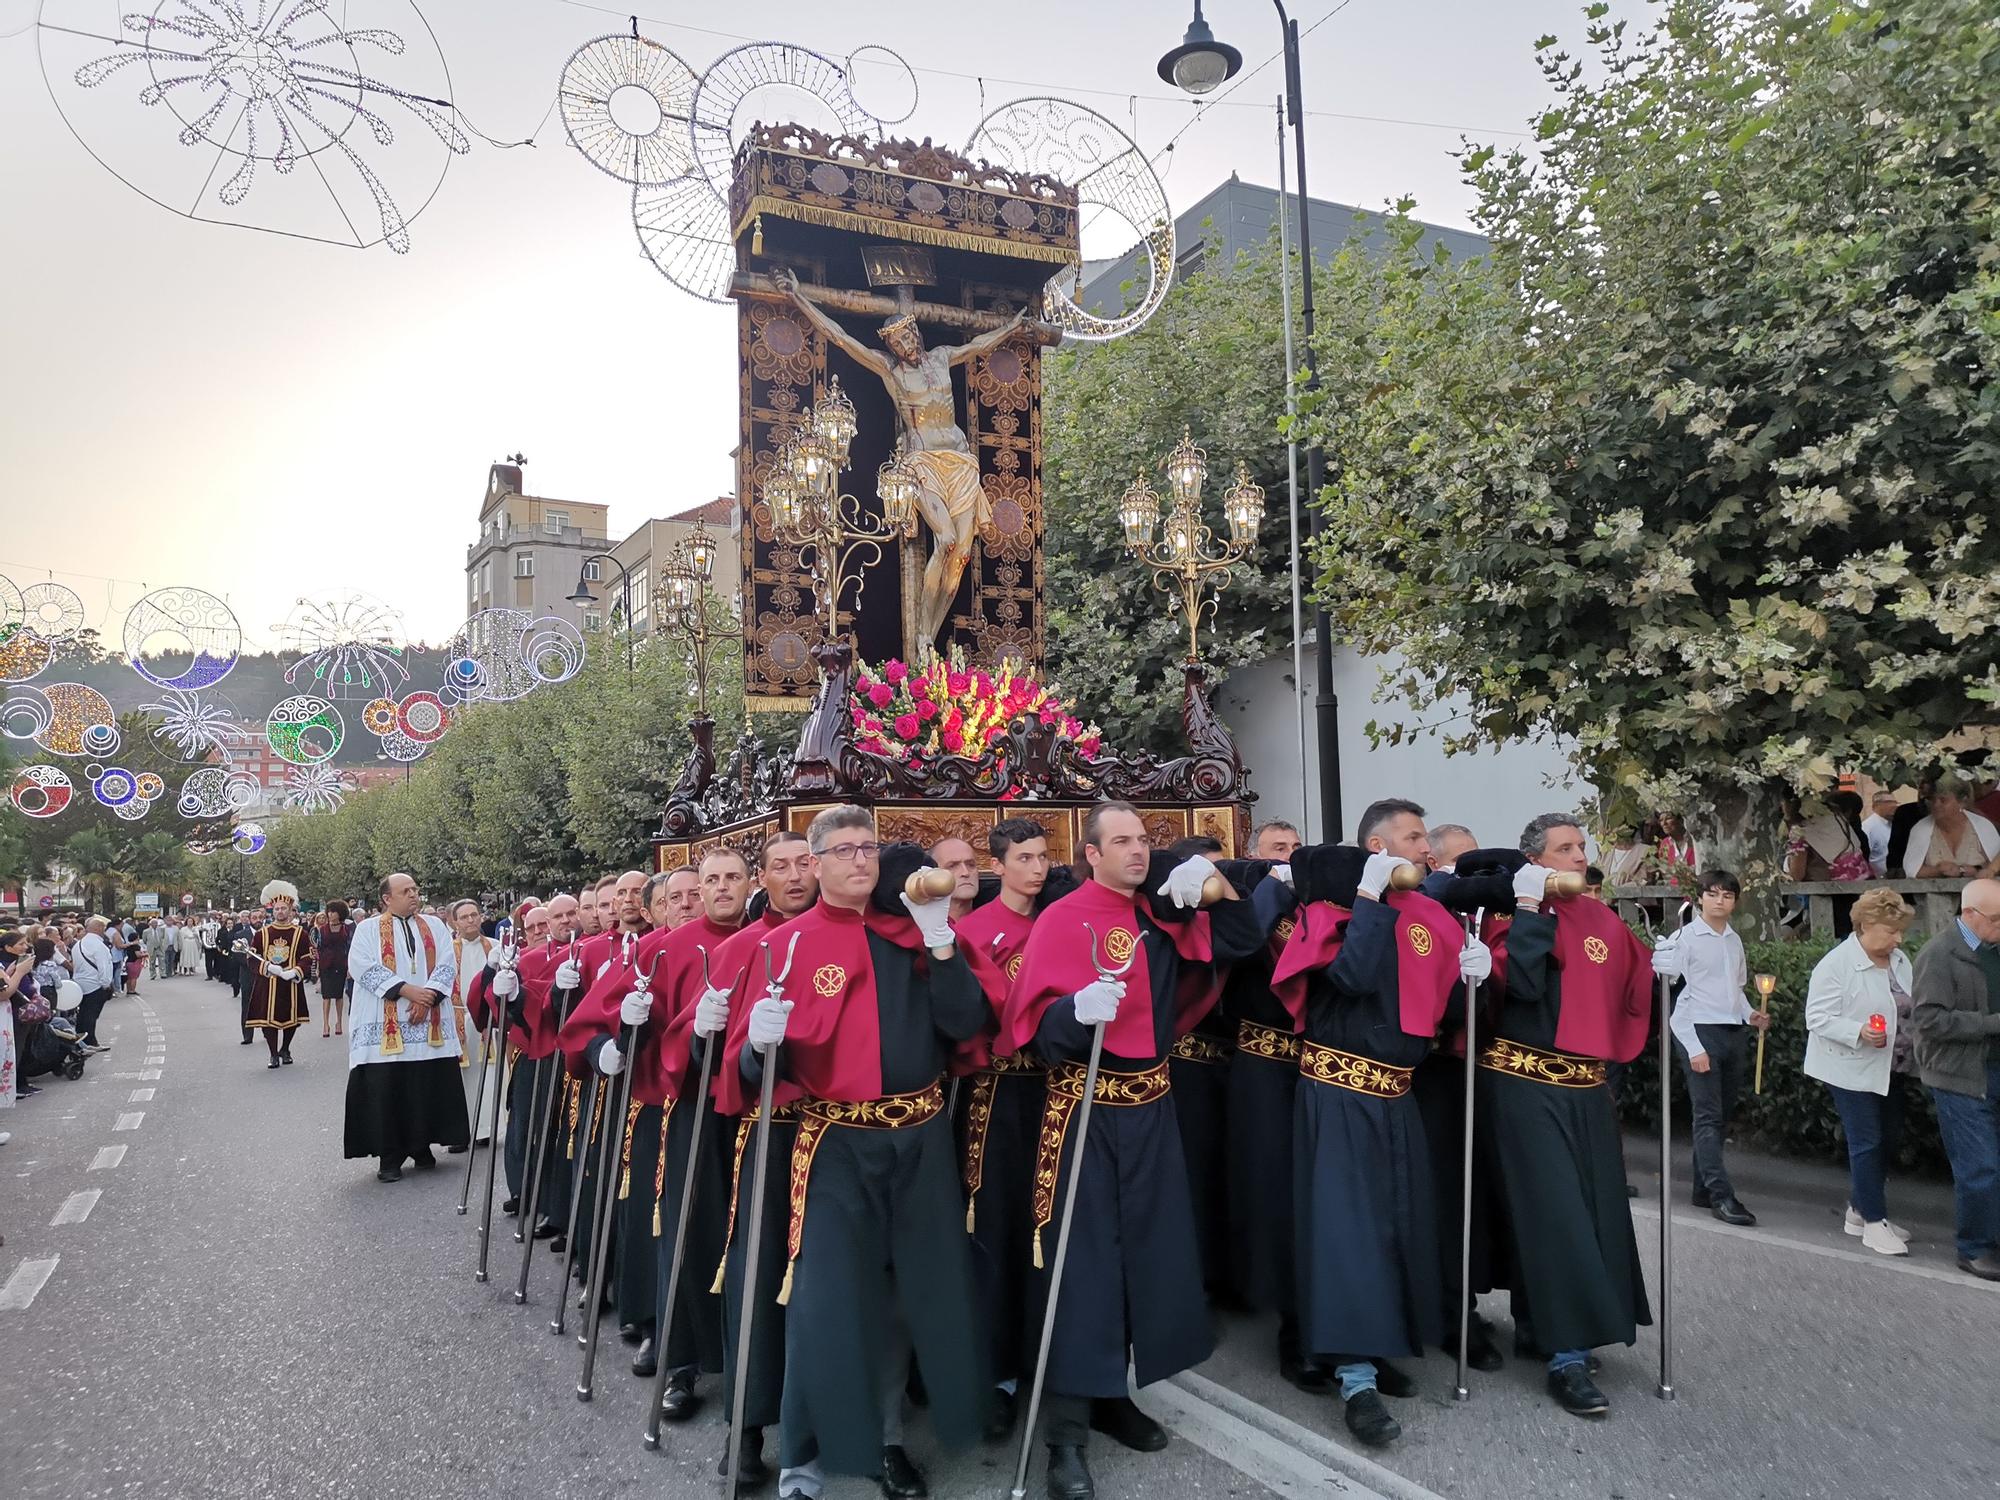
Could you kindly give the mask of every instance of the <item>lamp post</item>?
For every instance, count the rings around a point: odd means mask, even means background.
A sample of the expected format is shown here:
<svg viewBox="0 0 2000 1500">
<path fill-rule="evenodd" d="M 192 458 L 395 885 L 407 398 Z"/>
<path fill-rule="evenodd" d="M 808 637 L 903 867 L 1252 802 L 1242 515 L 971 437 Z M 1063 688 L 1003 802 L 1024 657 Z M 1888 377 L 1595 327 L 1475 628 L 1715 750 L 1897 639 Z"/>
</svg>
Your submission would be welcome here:
<svg viewBox="0 0 2000 1500">
<path fill-rule="evenodd" d="M 1240 464 L 1235 482 L 1224 496 L 1224 511 L 1229 527 L 1229 539 L 1221 542 L 1200 518 L 1200 492 L 1207 475 L 1206 455 L 1186 431 L 1164 464 L 1174 499 L 1160 537 L 1161 499 L 1142 474 L 1122 495 L 1118 514 L 1128 549 L 1151 569 L 1155 584 L 1186 619 L 1189 637 L 1188 663 L 1191 667 L 1199 662 L 1198 627 L 1203 612 L 1213 615 L 1231 572 L 1254 544 L 1264 509 L 1264 491 L 1249 480 L 1246 468 Z"/>
<path fill-rule="evenodd" d="M 1272 0 L 1283 29 L 1287 109 L 1294 135 L 1302 280 L 1305 388 L 1314 392 L 1320 387 L 1313 347 L 1316 326 L 1300 60 L 1300 31 L 1280 0 Z M 1323 608 L 1314 609 L 1315 655 L 1315 713 L 1323 841 L 1337 842 L 1342 824 L 1338 732 L 1338 702 L 1333 689 L 1330 618 Z M 1197 97 L 1210 92 L 1241 70 L 1242 56 L 1238 50 L 1216 40 L 1203 18 L 1200 0 L 1196 0 L 1193 20 L 1180 45 L 1163 56 L 1157 68 L 1161 79 Z M 1316 442 L 1306 447 L 1307 493 L 1316 500 L 1323 484 L 1324 456 Z M 1310 529 L 1315 543 L 1321 538 L 1325 525 L 1322 510 L 1313 506 Z"/>
<path fill-rule="evenodd" d="M 915 536 L 921 483 L 899 448 L 878 472 L 877 492 L 884 511 L 879 518 L 863 509 L 857 497 L 841 492 L 840 481 L 857 428 L 854 408 L 835 378 L 779 451 L 762 488 L 776 538 L 800 550 L 802 565 L 808 560 L 826 643 L 837 642 L 839 601 L 850 579 L 857 605 L 865 580 L 863 565 L 881 562 L 883 542 Z M 858 553 L 862 565 L 849 568 Z"/>
<path fill-rule="evenodd" d="M 568 596 L 568 601 L 581 607 L 596 603 L 596 598 L 589 590 L 586 577 L 588 565 L 595 561 L 607 561 L 617 568 L 622 580 L 621 589 L 624 602 L 628 681 L 633 674 L 634 655 L 631 580 L 627 568 L 610 554 L 600 553 L 587 556 L 580 565 L 579 576 L 575 590 Z"/>
<path fill-rule="evenodd" d="M 689 643 L 695 684 L 697 723 L 709 723 L 709 654 L 713 641 L 731 632 L 735 623 L 710 589 L 716 552 L 714 539 L 699 522 L 687 538 L 675 545 L 661 570 L 653 601 L 660 631 Z"/>
</svg>

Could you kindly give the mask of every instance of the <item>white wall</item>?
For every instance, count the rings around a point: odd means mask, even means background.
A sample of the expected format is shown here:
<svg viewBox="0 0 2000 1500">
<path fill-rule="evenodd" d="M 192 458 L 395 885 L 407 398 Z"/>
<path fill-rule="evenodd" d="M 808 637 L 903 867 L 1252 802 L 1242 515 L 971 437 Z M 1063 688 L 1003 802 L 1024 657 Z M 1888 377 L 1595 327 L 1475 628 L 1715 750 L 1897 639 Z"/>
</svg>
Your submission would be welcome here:
<svg viewBox="0 0 2000 1500">
<path fill-rule="evenodd" d="M 1369 802 L 1388 795 L 1411 798 L 1426 808 L 1429 823 L 1465 823 L 1486 846 L 1513 845 L 1526 822 L 1541 812 L 1574 810 L 1589 793 L 1556 742 L 1511 742 L 1497 749 L 1447 756 L 1440 738 L 1425 736 L 1397 746 L 1372 747 L 1365 726 L 1370 722 L 1417 721 L 1394 704 L 1375 702 L 1380 660 L 1337 649 L 1333 661 L 1334 690 L 1338 698 L 1343 837 L 1352 839 L 1355 819 Z M 1319 815 L 1317 740 L 1311 701 L 1315 668 L 1314 650 L 1308 645 L 1304 660 L 1306 692 L 1306 788 L 1301 783 L 1298 727 L 1290 652 L 1234 672 L 1215 693 L 1215 705 L 1235 735 L 1256 794 L 1253 819 L 1279 818 L 1299 824 L 1312 842 L 1323 838 Z M 1460 710 L 1445 704 L 1423 715 L 1421 723 L 1446 720 Z"/>
</svg>

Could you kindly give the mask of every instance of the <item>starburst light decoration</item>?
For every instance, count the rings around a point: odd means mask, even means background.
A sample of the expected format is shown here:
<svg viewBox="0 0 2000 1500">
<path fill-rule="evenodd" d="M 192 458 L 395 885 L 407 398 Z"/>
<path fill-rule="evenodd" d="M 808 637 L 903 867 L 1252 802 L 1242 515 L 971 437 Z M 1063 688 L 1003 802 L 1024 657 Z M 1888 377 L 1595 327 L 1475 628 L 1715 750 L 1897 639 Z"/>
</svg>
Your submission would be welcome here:
<svg viewBox="0 0 2000 1500">
<path fill-rule="evenodd" d="M 171 0 L 124 13 L 97 0 L 45 0 L 37 33 L 44 76 L 67 123 L 102 165 L 157 204 L 198 220 L 262 229 L 360 249 L 381 243 L 400 254 L 410 249 L 409 224 L 434 196 L 452 156 L 468 154 L 471 142 L 457 121 L 448 68 L 422 15 L 408 0 Z M 166 130 L 153 134 L 135 128 L 135 99 L 144 122 Z"/>
<path fill-rule="evenodd" d="M 410 677 L 404 664 L 405 634 L 401 614 L 369 595 L 357 593 L 337 598 L 300 599 L 278 632 L 288 649 L 301 653 L 300 659 L 286 669 L 286 683 L 330 699 L 370 699 L 397 694 Z"/>
<path fill-rule="evenodd" d="M 143 705 L 142 711 L 160 716 L 150 733 L 169 748 L 182 762 L 193 763 L 219 758 L 226 763 L 254 737 L 238 720 L 227 700 L 206 699 L 194 691 L 168 688 L 160 701 Z"/>
<path fill-rule="evenodd" d="M 352 783 L 332 766 L 322 763 L 309 766 L 293 767 L 287 774 L 285 795 L 288 802 L 302 813 L 312 813 L 336 810 L 343 804 L 346 793 L 352 790 Z"/>
</svg>

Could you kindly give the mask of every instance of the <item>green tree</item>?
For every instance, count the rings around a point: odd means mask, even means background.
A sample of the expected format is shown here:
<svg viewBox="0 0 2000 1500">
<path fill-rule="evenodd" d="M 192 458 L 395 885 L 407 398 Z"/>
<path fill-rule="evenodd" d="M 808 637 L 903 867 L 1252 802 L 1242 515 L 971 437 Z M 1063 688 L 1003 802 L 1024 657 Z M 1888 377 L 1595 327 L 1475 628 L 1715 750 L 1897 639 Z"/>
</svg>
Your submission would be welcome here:
<svg viewBox="0 0 2000 1500">
<path fill-rule="evenodd" d="M 1357 343 L 1320 352 L 1368 371 L 1367 389 L 1309 414 L 1335 462 L 1318 586 L 1350 641 L 1403 660 L 1387 684 L 1403 705 L 1391 736 L 1459 694 L 1471 708 L 1448 732 L 1454 747 L 1558 733 L 1615 808 L 1682 807 L 1718 862 L 1771 877 L 1780 792 L 1823 793 L 1841 768 L 1893 774 L 1927 762 L 1999 682 L 2000 538 L 1990 507 L 2000 484 L 2000 388 L 1992 383 L 2000 316 L 1994 165 L 2000 146 L 2000 41 L 1987 0 L 1890 0 L 1861 9 L 1829 0 L 1757 0 L 1733 6 L 1673 0 L 1638 37 L 1596 4 L 1586 13 L 1591 65 L 1544 40 L 1538 46 L 1554 99 L 1531 151 L 1468 150 L 1463 161 L 1491 258 L 1459 265 L 1417 251 L 1412 233 L 1377 270 L 1379 307 Z"/>
<path fill-rule="evenodd" d="M 178 901 L 178 886 L 186 872 L 188 861 L 187 849 L 174 834 L 163 830 L 142 832 L 133 842 L 124 859 L 124 873 L 136 889 L 150 889 L 160 892 L 163 906 L 171 906 Z"/>
<path fill-rule="evenodd" d="M 99 910 L 97 903 L 101 895 L 104 911 L 109 913 L 115 909 L 116 888 L 124 873 L 120 865 L 118 842 L 103 829 L 85 828 L 73 833 L 61 846 L 60 859 L 82 886 L 84 910 L 88 913 Z"/>
</svg>

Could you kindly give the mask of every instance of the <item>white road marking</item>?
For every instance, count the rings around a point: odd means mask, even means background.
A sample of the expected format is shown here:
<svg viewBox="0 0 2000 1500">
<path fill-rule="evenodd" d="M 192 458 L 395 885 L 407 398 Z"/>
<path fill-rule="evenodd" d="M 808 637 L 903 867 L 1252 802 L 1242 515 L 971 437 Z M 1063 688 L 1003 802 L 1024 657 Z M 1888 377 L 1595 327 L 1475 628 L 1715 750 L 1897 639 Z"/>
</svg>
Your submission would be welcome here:
<svg viewBox="0 0 2000 1500">
<path fill-rule="evenodd" d="M 122 1162 L 129 1148 L 123 1145 L 101 1147 L 86 1170 L 93 1171 L 115 1168 Z"/>
<path fill-rule="evenodd" d="M 1190 1371 L 1145 1389 L 1146 1404 L 1166 1408 L 1162 1420 L 1178 1434 L 1279 1495 L 1291 1497 L 1337 1495 L 1362 1500 L 1443 1500 L 1435 1492 L 1409 1481 L 1324 1436 Z"/>
<path fill-rule="evenodd" d="M 0 1310 L 24 1310 L 31 1305 L 56 1268 L 60 1257 L 54 1256 L 47 1258 L 23 1261 L 0 1289 Z"/>
<path fill-rule="evenodd" d="M 161 1071 L 157 1067 L 139 1072 L 136 1076 L 142 1080 L 158 1080 L 161 1076 Z"/>
<path fill-rule="evenodd" d="M 120 1114 L 112 1129 L 116 1131 L 136 1130 L 144 1119 L 144 1112 L 130 1112 Z"/>
<path fill-rule="evenodd" d="M 149 1102 L 153 1100 L 157 1090 L 149 1087 L 132 1090 L 128 1102 L 133 1103 Z"/>
<path fill-rule="evenodd" d="M 81 1223 L 87 1219 L 102 1195 L 102 1189 L 89 1189 L 70 1194 L 51 1222 L 51 1227 Z"/>
</svg>

